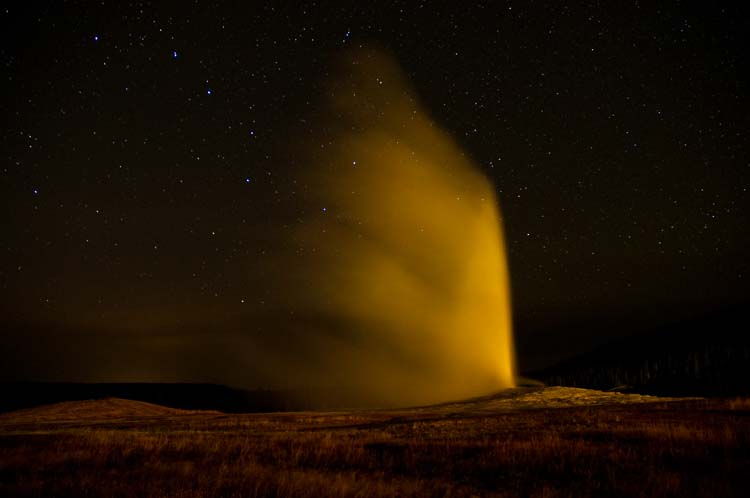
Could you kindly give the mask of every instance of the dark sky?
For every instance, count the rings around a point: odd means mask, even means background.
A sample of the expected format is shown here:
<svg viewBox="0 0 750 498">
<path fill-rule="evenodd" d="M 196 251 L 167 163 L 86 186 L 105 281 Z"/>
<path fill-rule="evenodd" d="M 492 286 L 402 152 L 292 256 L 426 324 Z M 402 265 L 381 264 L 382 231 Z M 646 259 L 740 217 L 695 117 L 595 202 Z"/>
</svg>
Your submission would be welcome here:
<svg viewBox="0 0 750 498">
<path fill-rule="evenodd" d="M 295 133 L 319 134 L 316 112 L 332 58 L 348 47 L 379 46 L 396 57 L 428 114 L 459 143 L 495 186 L 505 224 L 520 369 L 548 364 L 627 333 L 748 302 L 749 189 L 748 13 L 718 2 L 480 2 L 348 2 L 348 6 L 299 2 L 112 2 L 13 2 L 2 7 L 2 143 L 0 279 L 0 342 L 9 360 L 0 371 L 4 378 L 124 379 L 144 376 L 119 367 L 128 360 L 119 330 L 126 328 L 148 335 L 184 327 L 211 331 L 225 323 L 268 329 L 274 324 L 256 312 L 277 283 L 264 280 L 264 265 L 273 265 L 275 247 L 266 236 L 270 219 L 282 229 L 297 216 L 297 193 L 306 189 L 285 151 L 296 142 Z M 98 359 L 84 369 L 73 351 Z M 182 348 L 177 354 L 201 359 L 206 352 Z M 159 373 L 159 358 L 150 368 L 155 380 L 176 378 Z M 177 378 L 202 380 L 200 369 Z"/>
</svg>

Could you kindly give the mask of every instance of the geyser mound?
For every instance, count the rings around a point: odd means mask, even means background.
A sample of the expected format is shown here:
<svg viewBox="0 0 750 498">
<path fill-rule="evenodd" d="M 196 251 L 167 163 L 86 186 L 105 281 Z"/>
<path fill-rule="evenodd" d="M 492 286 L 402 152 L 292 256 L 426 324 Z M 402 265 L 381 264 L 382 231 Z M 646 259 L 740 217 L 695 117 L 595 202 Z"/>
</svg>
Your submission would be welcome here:
<svg viewBox="0 0 750 498">
<path fill-rule="evenodd" d="M 266 340 L 264 347 L 280 348 L 288 384 L 343 388 L 374 404 L 416 404 L 472 396 L 514 386 L 514 364 L 509 287 L 501 220 L 492 186 L 446 133 L 429 119 L 417 103 L 396 64 L 380 52 L 363 50 L 349 55 L 330 79 L 328 100 L 316 117 L 316 132 L 302 138 L 289 157 L 301 165 L 305 197 L 302 212 L 285 244 L 292 248 L 277 267 L 284 269 L 285 303 L 276 303 L 286 325 L 280 341 Z M 294 320 L 285 311 L 295 309 Z M 277 363 L 268 363 L 278 373 Z"/>
</svg>

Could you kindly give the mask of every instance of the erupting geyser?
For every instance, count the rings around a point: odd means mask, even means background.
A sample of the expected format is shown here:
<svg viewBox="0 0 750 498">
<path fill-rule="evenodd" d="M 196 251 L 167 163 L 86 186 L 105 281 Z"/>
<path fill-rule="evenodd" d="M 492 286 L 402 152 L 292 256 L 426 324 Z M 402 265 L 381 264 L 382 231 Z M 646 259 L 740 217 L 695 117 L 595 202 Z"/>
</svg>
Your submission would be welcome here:
<svg viewBox="0 0 750 498">
<path fill-rule="evenodd" d="M 296 124 L 267 155 L 268 162 L 246 165 L 258 179 L 243 187 L 243 196 L 231 199 L 232 215 L 241 215 L 240 234 L 217 233 L 209 239 L 189 237 L 184 242 L 198 244 L 193 252 L 174 247 L 160 263 L 160 278 L 123 282 L 123 289 L 131 285 L 126 301 L 115 291 L 102 301 L 97 278 L 81 279 L 91 290 L 62 296 L 52 316 L 55 326 L 39 336 L 20 334 L 9 345 L 15 358 L 37 357 L 40 342 L 57 352 L 31 364 L 37 377 L 57 379 L 61 370 L 73 381 L 206 381 L 239 387 L 281 389 L 302 393 L 308 401 L 362 406 L 411 405 L 483 395 L 515 384 L 509 288 L 501 221 L 492 186 L 446 133 L 433 123 L 416 102 L 395 62 L 378 51 L 360 50 L 339 61 L 322 85 L 310 88 L 323 102 L 298 96 L 306 110 L 283 119 Z M 246 251 L 248 258 L 225 259 L 225 272 L 201 273 L 208 258 L 222 259 L 223 251 Z M 154 210 L 153 216 L 167 215 L 179 219 L 192 215 L 182 209 L 174 212 Z M 193 276 L 189 282 L 178 280 L 186 274 Z"/>
<path fill-rule="evenodd" d="M 359 51 L 347 58 L 330 82 L 326 110 L 317 116 L 320 125 L 312 140 L 302 139 L 306 199 L 305 212 L 291 238 L 298 254 L 295 265 L 283 264 L 293 276 L 288 276 L 289 301 L 306 329 L 290 334 L 305 346 L 292 375 L 315 385 L 350 386 L 362 399 L 389 404 L 425 403 L 483 394 L 514 385 L 514 364 L 509 287 L 501 220 L 492 186 L 444 131 L 440 130 L 420 109 L 394 62 L 377 51 Z"/>
</svg>

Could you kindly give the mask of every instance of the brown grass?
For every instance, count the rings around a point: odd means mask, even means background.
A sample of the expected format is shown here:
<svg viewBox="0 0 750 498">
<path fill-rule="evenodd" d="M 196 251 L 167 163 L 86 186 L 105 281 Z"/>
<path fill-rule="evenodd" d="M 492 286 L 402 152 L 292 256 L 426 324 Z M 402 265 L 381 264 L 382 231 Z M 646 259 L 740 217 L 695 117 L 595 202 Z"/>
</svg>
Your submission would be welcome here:
<svg viewBox="0 0 750 498">
<path fill-rule="evenodd" d="M 244 497 L 497 496 L 566 497 L 611 496 L 750 496 L 750 403 L 746 400 L 717 400 L 562 408 L 510 410 L 493 413 L 463 409 L 460 413 L 435 410 L 239 415 L 175 411 L 160 415 L 136 416 L 125 406 L 98 419 L 86 418 L 77 422 L 63 416 L 59 422 L 24 412 L 0 416 L 0 496 Z"/>
</svg>

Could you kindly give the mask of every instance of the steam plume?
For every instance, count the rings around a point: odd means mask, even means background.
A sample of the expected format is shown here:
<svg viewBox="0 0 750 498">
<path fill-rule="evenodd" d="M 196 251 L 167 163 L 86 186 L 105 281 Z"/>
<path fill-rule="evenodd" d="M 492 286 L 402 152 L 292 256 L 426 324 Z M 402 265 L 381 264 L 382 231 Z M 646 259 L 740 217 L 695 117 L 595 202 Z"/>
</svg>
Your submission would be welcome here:
<svg viewBox="0 0 750 498">
<path fill-rule="evenodd" d="M 330 83 L 329 100 L 319 125 L 322 132 L 307 144 L 303 169 L 308 189 L 306 211 L 291 239 L 298 255 L 285 281 L 291 306 L 306 316 L 304 329 L 285 334 L 305 345 L 292 374 L 321 385 L 344 385 L 352 387 L 364 398 L 391 404 L 430 402 L 486 393 L 515 384 L 509 288 L 501 223 L 492 187 L 447 134 L 428 118 L 417 103 L 394 61 L 377 51 L 359 51 L 346 58 Z"/>
<path fill-rule="evenodd" d="M 249 186 L 247 199 L 228 199 L 227 203 L 244 218 L 235 235 L 221 233 L 189 251 L 173 250 L 153 278 L 133 278 L 120 282 L 88 265 L 69 270 L 74 292 L 63 293 L 53 309 L 24 328 L 0 327 L 0 347 L 9 352 L 0 372 L 24 379 L 121 382 L 144 381 L 207 381 L 249 388 L 322 388 L 313 392 L 335 392 L 339 402 L 375 405 L 404 405 L 440 401 L 487 393 L 515 383 L 509 288 L 501 223 L 492 187 L 454 142 L 421 109 L 393 60 L 379 52 L 365 50 L 348 54 L 316 93 L 326 97 L 309 112 L 288 118 L 300 127 L 287 135 L 284 150 L 269 154 L 279 165 L 266 180 Z M 233 250 L 241 242 L 252 257 L 227 260 L 225 271 L 217 275 L 201 272 L 205 258 Z M 189 209 L 183 206 L 173 211 L 150 211 L 147 225 L 166 230 Z M 141 268 L 149 254 L 130 254 L 129 267 Z M 192 237 L 185 243 L 202 243 Z"/>
</svg>

